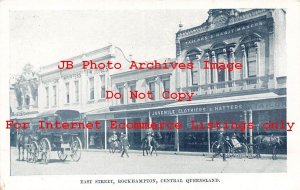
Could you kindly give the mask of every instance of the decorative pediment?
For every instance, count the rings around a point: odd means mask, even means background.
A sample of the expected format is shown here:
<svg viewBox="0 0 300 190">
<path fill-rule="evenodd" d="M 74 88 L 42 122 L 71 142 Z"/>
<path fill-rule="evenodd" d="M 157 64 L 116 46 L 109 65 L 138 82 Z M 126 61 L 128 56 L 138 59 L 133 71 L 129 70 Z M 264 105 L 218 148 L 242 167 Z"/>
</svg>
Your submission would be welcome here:
<svg viewBox="0 0 300 190">
<path fill-rule="evenodd" d="M 217 27 L 222 27 L 227 25 L 228 23 L 228 15 L 224 14 L 223 14 L 216 16 L 213 20 L 213 26 L 219 28 Z"/>
</svg>

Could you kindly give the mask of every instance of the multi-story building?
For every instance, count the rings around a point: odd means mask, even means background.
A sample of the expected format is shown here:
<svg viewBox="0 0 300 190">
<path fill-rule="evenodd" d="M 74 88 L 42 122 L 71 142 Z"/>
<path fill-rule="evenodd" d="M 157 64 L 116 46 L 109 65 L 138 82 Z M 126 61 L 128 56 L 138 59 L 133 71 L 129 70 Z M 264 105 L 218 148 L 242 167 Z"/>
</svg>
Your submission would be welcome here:
<svg viewBox="0 0 300 190">
<path fill-rule="evenodd" d="M 119 72 L 111 76 L 113 89 L 126 94 L 123 99 L 113 101 L 108 114 L 93 112 L 87 117 L 91 119 L 105 118 L 106 126 L 110 130 L 108 122 L 112 119 L 118 119 L 126 124 L 133 121 L 168 122 L 178 122 L 182 124 L 181 129 L 160 129 L 162 136 L 160 149 L 182 151 L 210 151 L 210 146 L 216 137 L 216 128 L 197 129 L 202 123 L 203 127 L 208 123 L 212 123 L 216 126 L 217 121 L 222 123 L 218 126 L 227 128 L 228 134 L 235 132 L 251 143 L 254 135 L 278 132 L 285 135 L 285 129 L 279 130 L 282 121 L 286 121 L 286 106 L 285 39 L 285 11 L 281 9 L 258 9 L 243 11 L 232 9 L 213 9 L 208 11 L 208 19 L 202 24 L 193 28 L 183 30 L 180 24 L 180 29 L 176 34 L 176 62 L 188 62 L 193 61 L 194 69 L 174 69 L 166 71 L 151 71 L 153 70 Z M 176 92 L 191 92 L 195 93 L 192 101 L 177 102 L 160 98 L 165 83 L 167 87 Z M 139 89 L 143 91 L 154 91 L 155 99 L 150 101 L 143 100 L 128 100 L 128 89 Z M 205 62 L 224 63 L 240 63 L 243 68 L 230 71 L 225 69 L 205 69 Z M 123 130 L 128 134 L 129 142 L 138 148 L 144 135 L 141 130 Z M 267 127 L 268 122 L 273 122 L 272 129 Z"/>
</svg>

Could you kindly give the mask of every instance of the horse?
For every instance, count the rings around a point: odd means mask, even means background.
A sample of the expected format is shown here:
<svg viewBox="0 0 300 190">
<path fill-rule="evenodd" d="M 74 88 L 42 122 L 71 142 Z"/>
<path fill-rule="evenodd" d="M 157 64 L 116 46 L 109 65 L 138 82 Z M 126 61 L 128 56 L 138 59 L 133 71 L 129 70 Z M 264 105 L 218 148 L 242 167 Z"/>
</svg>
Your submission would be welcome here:
<svg viewBox="0 0 300 190">
<path fill-rule="evenodd" d="M 28 156 L 30 153 L 30 145 L 31 145 L 33 140 L 31 136 L 32 135 L 27 134 L 23 132 L 24 133 L 19 133 L 17 136 L 17 144 L 16 142 L 18 149 L 18 160 L 21 160 L 21 147 L 22 149 L 22 161 L 24 161 L 25 160 L 24 157 L 24 151 L 26 150 L 26 161 L 30 160 L 29 159 Z"/>
<path fill-rule="evenodd" d="M 154 150 L 157 157 L 157 149 L 159 146 L 158 142 L 157 141 L 154 136 L 150 135 L 147 135 L 142 141 L 143 156 L 145 156 L 145 150 L 147 155 L 150 153 L 151 157 L 153 152 Z"/>
<path fill-rule="evenodd" d="M 121 147 L 121 144 L 119 140 L 112 140 L 110 137 L 108 140 L 110 146 L 109 147 L 109 152 L 111 153 L 115 153 L 115 152 L 118 148 L 120 153 L 122 149 Z"/>
<path fill-rule="evenodd" d="M 268 135 L 269 136 L 263 135 L 259 135 L 255 137 L 254 138 L 253 140 L 254 144 L 254 148 L 255 146 L 257 150 L 257 154 L 256 156 L 257 158 L 261 158 L 261 157 L 260 153 L 262 148 L 265 148 L 269 150 L 271 149 L 272 151 L 272 159 L 275 160 L 277 159 L 276 150 L 277 147 L 283 143 L 283 142 L 280 138 L 280 136 Z"/>
</svg>

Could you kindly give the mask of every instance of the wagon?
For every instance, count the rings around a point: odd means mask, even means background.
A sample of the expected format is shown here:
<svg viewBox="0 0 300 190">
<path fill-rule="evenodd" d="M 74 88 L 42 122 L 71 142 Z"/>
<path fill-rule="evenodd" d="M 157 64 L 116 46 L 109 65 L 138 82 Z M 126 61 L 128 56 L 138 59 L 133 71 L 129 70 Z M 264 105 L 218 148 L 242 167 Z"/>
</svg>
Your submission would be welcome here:
<svg viewBox="0 0 300 190">
<path fill-rule="evenodd" d="M 72 122 L 81 120 L 81 115 L 79 111 L 73 110 L 52 110 L 39 114 L 36 119 L 37 122 L 34 128 L 36 134 L 32 141 L 29 150 L 30 158 L 34 163 L 40 159 L 42 162 L 47 163 L 50 161 L 50 155 L 51 151 L 56 151 L 59 159 L 63 161 L 70 157 L 74 161 L 79 161 L 81 157 L 82 147 L 82 143 L 80 139 L 82 132 L 80 129 L 75 129 L 71 130 L 63 129 L 58 130 L 56 129 L 40 129 L 39 125 L 40 121 L 50 122 L 55 123 L 56 121 L 61 123 L 64 122 Z"/>
</svg>

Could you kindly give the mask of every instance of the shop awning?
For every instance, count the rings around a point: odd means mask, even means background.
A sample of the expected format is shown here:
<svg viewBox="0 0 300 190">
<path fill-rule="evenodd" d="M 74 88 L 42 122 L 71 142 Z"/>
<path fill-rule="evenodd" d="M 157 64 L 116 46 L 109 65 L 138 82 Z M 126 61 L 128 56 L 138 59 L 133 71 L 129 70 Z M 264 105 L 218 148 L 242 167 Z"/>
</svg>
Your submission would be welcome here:
<svg viewBox="0 0 300 190">
<path fill-rule="evenodd" d="M 173 107 L 193 105 L 200 105 L 215 104 L 226 103 L 235 102 L 252 101 L 268 99 L 278 98 L 283 96 L 278 95 L 272 92 L 267 92 L 269 93 L 252 94 L 248 95 L 232 96 L 219 98 L 205 99 L 201 100 L 185 101 L 173 103 L 166 106 L 164 107 L 169 107 L 169 108 Z"/>
</svg>

